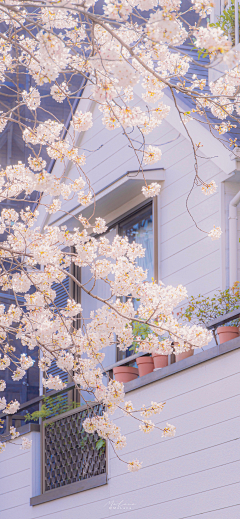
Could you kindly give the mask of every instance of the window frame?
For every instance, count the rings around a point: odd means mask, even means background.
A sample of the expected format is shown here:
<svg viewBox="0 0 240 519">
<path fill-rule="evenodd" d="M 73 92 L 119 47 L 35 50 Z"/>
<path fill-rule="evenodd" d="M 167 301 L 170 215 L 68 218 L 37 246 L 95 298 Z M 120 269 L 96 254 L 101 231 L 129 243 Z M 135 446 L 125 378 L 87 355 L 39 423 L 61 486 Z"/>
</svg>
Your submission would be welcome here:
<svg viewBox="0 0 240 519">
<path fill-rule="evenodd" d="M 148 201 L 144 201 L 131 209 L 115 220 L 108 225 L 108 232 L 112 228 L 116 228 L 118 235 L 119 233 L 119 228 L 120 224 L 141 212 L 141 211 L 150 206 L 151 206 L 152 210 L 153 239 L 153 266 L 154 278 L 156 282 L 158 282 L 159 268 L 159 258 L 160 260 L 159 247 L 160 243 L 159 236 L 159 224 L 160 208 L 159 195 Z M 116 344 L 115 356 L 116 362 L 121 360 L 126 357 L 124 357 L 125 352 L 120 352 Z"/>
<path fill-rule="evenodd" d="M 127 211 L 113 220 L 107 223 L 107 231 L 100 236 L 106 235 L 112 229 L 116 229 L 116 234 L 119 235 L 119 227 L 121 223 L 130 218 L 149 206 L 153 207 L 152 208 L 153 237 L 153 266 L 154 278 L 157 283 L 159 281 L 160 269 L 160 195 L 158 195 L 149 200 L 145 200 L 138 204 L 132 207 Z M 120 353 L 116 345 L 115 356 L 115 361 L 120 360 L 119 356 L 119 352 Z M 81 303 L 81 290 L 79 287 L 77 302 Z M 82 275 L 81 271 L 82 269 L 78 267 L 78 278 L 81 282 Z M 100 237 L 92 232 L 91 237 Z M 74 287 L 73 289 L 73 295 L 74 293 Z"/>
</svg>

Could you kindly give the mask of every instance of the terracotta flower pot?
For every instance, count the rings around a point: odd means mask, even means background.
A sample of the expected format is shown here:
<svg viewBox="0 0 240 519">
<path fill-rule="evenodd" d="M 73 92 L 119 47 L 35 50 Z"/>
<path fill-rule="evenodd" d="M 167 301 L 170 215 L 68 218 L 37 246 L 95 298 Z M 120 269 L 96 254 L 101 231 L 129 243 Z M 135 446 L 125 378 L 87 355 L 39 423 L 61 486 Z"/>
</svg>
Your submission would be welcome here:
<svg viewBox="0 0 240 519">
<path fill-rule="evenodd" d="M 115 378 L 116 381 L 126 383 L 131 381 L 137 378 L 138 376 L 138 369 L 131 366 L 121 366 L 113 368 L 113 371 Z"/>
<path fill-rule="evenodd" d="M 228 326 L 217 327 L 217 332 L 219 339 L 220 344 L 224 343 L 233 339 L 237 337 L 239 337 L 239 329 L 238 327 Z"/>
<path fill-rule="evenodd" d="M 143 357 L 138 357 L 136 360 L 138 366 L 139 374 L 140 377 L 144 376 L 152 372 L 153 372 L 154 367 L 153 358 L 150 356 L 141 356 Z"/>
<path fill-rule="evenodd" d="M 167 366 L 168 366 L 168 355 L 162 355 L 157 353 L 153 353 L 152 356 L 154 364 L 154 369 L 163 368 Z"/>
<path fill-rule="evenodd" d="M 189 350 L 179 354 L 175 355 L 176 361 L 177 362 L 189 357 L 193 355 L 194 354 L 194 350 L 192 349 Z"/>
</svg>

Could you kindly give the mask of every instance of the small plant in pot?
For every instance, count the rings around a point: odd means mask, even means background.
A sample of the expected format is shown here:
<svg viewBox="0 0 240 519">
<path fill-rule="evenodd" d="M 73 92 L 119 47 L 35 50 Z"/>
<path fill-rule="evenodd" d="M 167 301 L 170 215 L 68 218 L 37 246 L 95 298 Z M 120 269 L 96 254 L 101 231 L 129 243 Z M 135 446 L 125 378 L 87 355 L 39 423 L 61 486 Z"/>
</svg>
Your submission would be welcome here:
<svg viewBox="0 0 240 519">
<path fill-rule="evenodd" d="M 236 282 L 232 287 L 223 291 L 219 291 L 211 297 L 205 297 L 200 295 L 196 297 L 191 296 L 188 302 L 187 308 L 183 309 L 178 313 L 178 317 L 186 321 L 195 323 L 194 324 L 206 326 L 208 322 L 235 310 L 239 309 L 240 314 L 240 283 Z M 217 333 L 220 344 L 221 344 L 239 336 L 240 317 L 232 321 L 226 326 L 221 326 L 217 328 Z M 218 343 L 215 329 L 213 333 L 216 344 Z"/>
<path fill-rule="evenodd" d="M 174 341 L 174 351 L 176 363 L 187 358 L 193 355 L 194 353 L 194 349 L 189 346 L 188 349 L 186 343 L 184 344 L 184 348 L 183 350 L 183 346 L 177 342 Z"/>
<path fill-rule="evenodd" d="M 120 382 L 125 383 L 129 382 L 138 378 L 139 372 L 138 374 L 138 369 L 132 366 L 127 366 L 123 365 L 123 366 L 114 367 L 113 369 L 113 373 L 116 381 Z"/>
<path fill-rule="evenodd" d="M 157 369 L 168 366 L 168 355 L 172 353 L 171 341 L 165 340 L 160 341 L 159 338 L 152 330 L 148 325 L 139 323 L 134 323 L 133 328 L 133 332 L 136 337 L 132 347 L 135 352 L 147 350 L 148 352 L 146 355 L 139 357 L 136 360 L 139 370 L 139 375 L 142 376 L 152 372 L 155 369 Z M 151 356 L 149 352 L 154 346 L 154 350 Z M 145 349 L 141 349 L 142 345 Z M 143 345 L 143 339 L 145 341 Z"/>
<path fill-rule="evenodd" d="M 133 353 L 138 353 L 139 349 L 141 352 L 141 340 L 144 340 L 148 338 L 149 334 L 151 334 L 151 328 L 147 325 L 142 323 L 134 322 L 133 325 L 133 333 L 136 338 L 133 343 L 130 349 Z M 152 356 L 148 352 L 147 354 L 137 358 L 136 360 L 138 367 L 139 375 L 140 377 L 150 373 L 153 371 L 154 367 Z"/>
</svg>

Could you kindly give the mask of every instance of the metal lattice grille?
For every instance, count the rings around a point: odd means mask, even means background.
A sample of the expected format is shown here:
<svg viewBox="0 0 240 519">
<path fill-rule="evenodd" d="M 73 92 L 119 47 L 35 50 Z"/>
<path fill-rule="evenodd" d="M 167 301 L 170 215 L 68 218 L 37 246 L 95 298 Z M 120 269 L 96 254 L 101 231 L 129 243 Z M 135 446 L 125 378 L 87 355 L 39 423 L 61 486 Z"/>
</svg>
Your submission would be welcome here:
<svg viewBox="0 0 240 519">
<path fill-rule="evenodd" d="M 101 474 L 106 473 L 106 448 L 102 447 L 97 451 L 96 444 L 99 439 L 98 433 L 88 434 L 83 429 L 82 424 L 86 417 L 90 417 L 94 414 L 102 415 L 103 407 L 99 404 L 92 407 L 79 410 L 75 410 L 55 418 L 47 421 L 43 427 L 44 465 L 44 472 L 43 491 L 49 490 L 63 486 Z"/>
</svg>

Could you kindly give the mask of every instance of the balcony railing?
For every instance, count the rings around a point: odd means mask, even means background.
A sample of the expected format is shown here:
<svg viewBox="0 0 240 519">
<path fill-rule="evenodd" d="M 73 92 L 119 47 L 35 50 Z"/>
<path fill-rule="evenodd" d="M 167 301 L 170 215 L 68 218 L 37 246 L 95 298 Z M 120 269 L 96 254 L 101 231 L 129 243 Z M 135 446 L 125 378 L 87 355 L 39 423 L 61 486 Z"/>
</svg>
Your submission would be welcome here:
<svg viewBox="0 0 240 519">
<path fill-rule="evenodd" d="M 46 395 L 41 395 L 21 405 L 18 413 L 14 415 L 5 415 L 4 413 L 0 413 L 0 419 L 5 420 L 6 421 L 5 432 L 9 432 L 10 426 L 15 424 L 15 427 L 19 427 L 25 424 L 24 414 L 28 411 L 36 410 L 36 406 L 40 406 Z M 206 323 L 206 328 L 210 330 L 215 330 L 219 326 L 224 325 L 240 316 L 240 310 L 235 310 L 232 312 L 230 312 L 216 319 Z M 132 355 L 109 366 L 104 369 L 104 374 L 109 378 L 113 378 L 113 368 L 122 365 L 133 365 L 136 361 L 137 357 L 144 355 L 146 353 L 138 353 Z M 47 394 L 48 398 L 52 397 L 56 397 L 61 395 L 67 391 L 75 390 L 75 383 L 68 383 L 66 387 L 62 390 L 58 391 L 51 391 Z M 174 355 L 171 355 L 169 359 L 169 364 L 173 364 L 175 362 Z M 82 410 L 85 408 L 81 407 L 80 409 Z M 79 413 L 79 408 L 78 411 L 74 411 Z M 51 418 L 50 421 L 54 421 Z"/>
<path fill-rule="evenodd" d="M 214 330 L 219 327 L 224 325 L 236 319 L 240 316 L 240 309 L 229 312 L 211 321 L 210 321 L 206 324 L 206 328 L 210 330 Z"/>
<path fill-rule="evenodd" d="M 6 420 L 6 425 L 5 432 L 9 432 L 10 425 L 15 425 L 15 427 L 19 427 L 24 424 L 25 424 L 24 415 L 27 411 L 36 410 L 36 406 L 40 406 L 46 395 L 41 395 L 21 405 L 18 413 L 14 415 L 6 415 L 1 412 L 0 415 L 0 419 Z M 210 330 L 214 330 L 218 327 L 224 325 L 229 322 L 239 317 L 240 317 L 240 310 L 235 310 L 232 312 L 226 313 L 226 314 L 216 319 L 206 323 L 206 328 Z M 138 353 L 132 355 L 109 366 L 104 369 L 104 374 L 109 378 L 113 378 L 113 368 L 118 366 L 125 365 L 133 365 L 136 361 L 137 357 L 145 355 L 145 353 Z M 65 388 L 59 391 L 50 391 L 47 395 L 48 398 L 52 397 L 56 397 L 61 395 L 67 391 L 74 390 L 76 385 L 72 382 L 67 384 Z M 169 362 L 171 364 L 175 363 L 174 355 L 170 355 Z M 85 408 L 81 407 L 80 409 L 82 410 Z M 79 412 L 79 410 L 75 412 Z"/>
<path fill-rule="evenodd" d="M 99 439 L 98 433 L 87 434 L 83 428 L 83 422 L 87 417 L 91 417 L 95 415 L 102 415 L 103 411 L 103 406 L 99 404 L 94 405 L 90 404 L 67 412 L 44 421 L 42 428 L 43 477 L 42 484 L 42 493 L 106 473 L 106 448 L 104 445 L 98 450 L 96 445 Z"/>
</svg>

